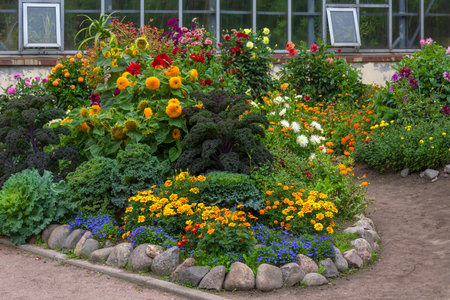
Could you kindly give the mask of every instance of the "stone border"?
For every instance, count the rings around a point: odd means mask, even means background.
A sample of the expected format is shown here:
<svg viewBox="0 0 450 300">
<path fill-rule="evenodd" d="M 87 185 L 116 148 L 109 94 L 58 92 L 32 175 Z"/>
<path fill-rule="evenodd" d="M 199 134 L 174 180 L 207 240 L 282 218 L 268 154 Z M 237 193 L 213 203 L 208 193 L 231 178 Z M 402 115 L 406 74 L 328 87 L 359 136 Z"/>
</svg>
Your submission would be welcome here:
<svg viewBox="0 0 450 300">
<path fill-rule="evenodd" d="M 88 261 L 68 258 L 66 255 L 54 250 L 48 249 L 44 249 L 38 246 L 28 244 L 17 246 L 5 238 L 0 238 L 0 244 L 9 246 L 57 261 L 63 263 L 101 273 L 133 283 L 144 286 L 151 289 L 155 289 L 191 299 L 198 300 L 226 300 L 227 298 L 178 285 L 167 281 L 157 279 L 147 276 L 127 272 L 127 271 L 112 267 L 95 264 Z"/>
</svg>

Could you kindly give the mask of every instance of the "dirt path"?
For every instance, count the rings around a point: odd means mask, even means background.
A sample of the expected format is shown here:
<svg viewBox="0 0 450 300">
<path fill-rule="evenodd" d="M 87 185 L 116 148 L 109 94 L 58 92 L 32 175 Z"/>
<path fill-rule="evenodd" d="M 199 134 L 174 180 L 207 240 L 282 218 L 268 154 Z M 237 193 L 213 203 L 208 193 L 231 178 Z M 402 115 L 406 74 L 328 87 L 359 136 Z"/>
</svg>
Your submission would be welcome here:
<svg viewBox="0 0 450 300">
<path fill-rule="evenodd" d="M 368 188 L 368 198 L 376 198 L 375 202 L 370 206 L 369 215 L 374 221 L 383 241 L 380 257 L 377 263 L 353 274 L 332 281 L 329 285 L 315 288 L 297 288 L 284 289 L 269 293 L 252 292 L 238 293 L 227 293 L 223 296 L 235 299 L 405 299 L 450 299 L 450 177 L 441 176 L 437 182 L 432 183 L 414 174 L 405 179 L 396 174 L 381 175 L 360 166 L 357 170 L 358 174 L 366 173 L 370 184 Z M 0 245 L 0 299 L 163 299 L 181 299 L 169 294 L 141 288 L 132 284 L 102 275 L 38 258 L 34 255 Z"/>
</svg>

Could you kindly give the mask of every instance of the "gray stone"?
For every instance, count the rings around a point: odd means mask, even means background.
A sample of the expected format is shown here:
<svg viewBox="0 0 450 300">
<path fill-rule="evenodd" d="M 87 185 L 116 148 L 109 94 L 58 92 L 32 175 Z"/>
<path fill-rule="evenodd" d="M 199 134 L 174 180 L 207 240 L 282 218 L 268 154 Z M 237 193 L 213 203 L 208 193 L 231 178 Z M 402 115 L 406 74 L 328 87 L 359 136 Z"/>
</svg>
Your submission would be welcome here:
<svg viewBox="0 0 450 300">
<path fill-rule="evenodd" d="M 435 179 L 439 174 L 439 171 L 431 169 L 426 169 L 424 172 L 424 178 L 431 180 Z"/>
<path fill-rule="evenodd" d="M 114 242 L 113 244 L 112 240 L 109 239 L 104 242 L 104 246 L 105 248 L 114 247 Z"/>
<path fill-rule="evenodd" d="M 231 266 L 229 271 L 224 281 L 224 290 L 231 291 L 235 290 L 239 291 L 246 290 L 252 290 L 255 286 L 255 277 L 252 270 L 246 265 L 240 262 L 234 262 Z"/>
<path fill-rule="evenodd" d="M 117 245 L 113 248 L 113 249 L 106 262 L 106 264 L 116 267 L 123 268 L 126 266 L 132 250 L 132 246 L 131 243 L 122 243 Z"/>
<path fill-rule="evenodd" d="M 297 263 L 300 267 L 305 273 L 305 274 L 312 273 L 317 273 L 318 269 L 318 267 L 316 263 L 310 258 L 302 254 L 298 254 L 295 259 Z"/>
<path fill-rule="evenodd" d="M 450 164 L 447 164 L 444 169 L 444 172 L 448 174 L 450 174 Z"/>
<path fill-rule="evenodd" d="M 90 255 L 90 259 L 94 261 L 95 262 L 102 262 L 107 260 L 113 250 L 113 247 L 109 247 L 107 248 L 100 249 L 93 251 Z"/>
<path fill-rule="evenodd" d="M 78 242 L 75 247 L 74 253 L 76 256 L 80 256 L 80 252 L 86 240 L 90 238 L 92 234 L 90 231 L 86 231 L 83 235 Z"/>
<path fill-rule="evenodd" d="M 351 242 L 352 245 L 356 247 L 364 247 L 364 246 L 369 248 L 369 250 L 372 250 L 372 247 L 368 241 L 364 239 L 360 238 L 359 238 L 357 239 L 356 239 L 352 241 Z"/>
<path fill-rule="evenodd" d="M 380 241 L 381 239 L 377 232 L 373 230 L 367 230 L 367 231 L 372 237 L 372 239 L 374 243 Z"/>
<path fill-rule="evenodd" d="M 353 227 L 349 227 L 343 230 L 343 233 L 348 234 L 354 234 L 358 232 L 359 231 L 364 230 L 364 228 L 357 226 L 351 226 Z"/>
<path fill-rule="evenodd" d="M 345 252 L 344 253 L 344 257 L 348 263 L 349 266 L 354 266 L 359 268 L 363 265 L 363 261 L 359 255 L 357 253 L 356 249 L 352 249 Z"/>
<path fill-rule="evenodd" d="M 340 250 L 336 247 L 334 247 L 335 257 L 334 262 L 336 267 L 339 272 L 345 272 L 348 268 L 348 263 L 345 259 Z"/>
<path fill-rule="evenodd" d="M 69 250 L 74 248 L 80 239 L 83 235 L 85 231 L 81 229 L 76 229 L 72 231 L 64 241 L 62 245 L 62 250 L 65 251 Z"/>
<path fill-rule="evenodd" d="M 302 281 L 302 283 L 308 286 L 318 286 L 323 285 L 328 283 L 327 279 L 322 275 L 317 273 L 309 273 L 307 274 L 306 274 Z"/>
<path fill-rule="evenodd" d="M 191 257 L 186 259 L 179 265 L 177 267 L 172 273 L 169 278 L 169 280 L 174 281 L 175 281 L 178 279 L 178 275 L 181 270 L 194 266 L 196 264 L 196 260 L 193 258 Z"/>
<path fill-rule="evenodd" d="M 400 172 L 401 177 L 406 178 L 408 175 L 409 177 L 410 171 L 410 169 L 408 168 L 404 169 Z"/>
<path fill-rule="evenodd" d="M 297 263 L 288 263 L 280 268 L 281 270 L 284 284 L 289 287 L 294 285 L 299 282 L 304 278 L 305 274 L 305 273 L 300 267 Z"/>
<path fill-rule="evenodd" d="M 373 251 L 378 251 L 379 250 L 379 246 L 377 242 L 375 242 L 373 246 L 373 250 L 372 248 Z"/>
<path fill-rule="evenodd" d="M 223 284 L 225 278 L 226 270 L 224 266 L 215 266 L 204 276 L 200 283 L 198 287 L 202 289 L 221 291 Z"/>
<path fill-rule="evenodd" d="M 326 259 L 319 262 L 319 266 L 323 266 L 325 269 L 322 273 L 323 276 L 327 278 L 331 278 L 339 276 L 339 272 L 336 266 L 333 261 L 329 258 Z"/>
<path fill-rule="evenodd" d="M 281 288 L 283 283 L 283 278 L 281 270 L 277 267 L 272 265 L 263 263 L 259 266 L 257 270 L 256 281 L 256 289 L 266 292 Z"/>
<path fill-rule="evenodd" d="M 61 225 L 54 229 L 50 235 L 50 236 L 47 243 L 50 249 L 61 249 L 64 242 L 71 232 L 68 225 Z"/>
<path fill-rule="evenodd" d="M 370 263 L 372 260 L 372 256 L 370 251 L 368 247 L 364 246 L 360 246 L 362 247 L 356 247 L 356 252 L 358 255 L 363 261 L 363 263 Z"/>
<path fill-rule="evenodd" d="M 209 267 L 203 266 L 192 266 L 187 268 L 180 271 L 178 275 L 178 280 L 180 283 L 189 284 L 196 286 L 198 286 L 200 282 L 209 271 Z"/>
<path fill-rule="evenodd" d="M 371 233 L 367 230 L 360 230 L 362 231 L 358 231 L 357 234 L 358 238 L 361 238 L 367 241 L 372 249 L 374 244 L 373 238 Z M 372 230 L 370 230 L 370 231 L 374 231 Z"/>
<path fill-rule="evenodd" d="M 180 263 L 180 251 L 179 247 L 175 246 L 155 257 L 152 264 L 151 269 L 155 274 L 162 276 L 167 276 L 171 274 L 176 268 Z"/>
<path fill-rule="evenodd" d="M 146 251 L 146 255 L 153 259 L 157 256 L 164 252 L 163 248 L 162 247 L 158 245 L 148 244 Z"/>
<path fill-rule="evenodd" d="M 365 230 L 374 230 L 373 222 L 371 222 L 367 219 L 369 218 L 364 218 L 359 220 L 353 225 L 355 226 L 363 228 Z"/>
<path fill-rule="evenodd" d="M 132 271 L 147 271 L 150 269 L 153 259 L 146 255 L 146 251 L 148 244 L 141 244 L 134 249 L 131 254 L 128 261 L 131 266 Z"/>
<path fill-rule="evenodd" d="M 54 229 L 55 229 L 61 225 L 57 224 L 50 224 L 50 225 L 46 227 L 43 231 L 41 235 L 42 240 L 44 243 L 48 243 L 48 240 L 50 236 Z"/>
<path fill-rule="evenodd" d="M 93 239 L 87 239 L 83 245 L 79 253 L 79 256 L 87 258 L 90 257 L 91 253 L 99 249 L 100 245 L 100 244 L 97 240 Z"/>
</svg>

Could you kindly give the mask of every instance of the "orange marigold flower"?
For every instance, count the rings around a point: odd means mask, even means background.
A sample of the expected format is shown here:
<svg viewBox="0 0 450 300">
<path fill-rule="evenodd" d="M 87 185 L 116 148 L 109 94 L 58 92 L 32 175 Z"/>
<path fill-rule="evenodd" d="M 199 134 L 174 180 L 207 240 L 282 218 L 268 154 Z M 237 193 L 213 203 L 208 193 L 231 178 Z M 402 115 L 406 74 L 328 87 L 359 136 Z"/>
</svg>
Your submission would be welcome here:
<svg viewBox="0 0 450 300">
<path fill-rule="evenodd" d="M 275 131 L 274 130 L 274 128 L 269 127 L 267 130 L 271 132 Z"/>
<path fill-rule="evenodd" d="M 116 82 L 117 85 L 119 90 L 125 90 L 130 84 L 129 80 L 125 77 L 119 77 Z"/>
<path fill-rule="evenodd" d="M 168 102 L 168 105 L 172 104 L 179 105 L 180 105 L 180 104 L 179 100 L 175 98 L 171 98 Z"/>
<path fill-rule="evenodd" d="M 169 104 L 166 108 L 166 113 L 169 117 L 174 118 L 175 118 L 179 117 L 182 113 L 182 109 L 180 105 L 173 104 Z"/>
<path fill-rule="evenodd" d="M 65 78 L 70 77 L 70 73 L 69 72 L 65 72 L 64 75 L 64 77 L 67 77 Z"/>
<path fill-rule="evenodd" d="M 366 186 L 370 183 L 366 181 L 365 181 L 361 183 L 362 186 Z"/>
<path fill-rule="evenodd" d="M 175 140 L 179 140 L 181 136 L 181 132 L 180 129 L 176 128 L 172 131 L 172 136 Z"/>
<path fill-rule="evenodd" d="M 75 85 L 71 85 L 70 87 L 71 89 L 75 89 Z"/>
<path fill-rule="evenodd" d="M 198 79 L 198 71 L 196 69 L 192 69 L 191 71 L 190 69 L 190 80 L 194 82 Z"/>
<path fill-rule="evenodd" d="M 60 80 L 61 79 L 57 79 L 53 81 L 52 84 L 53 86 L 57 86 L 59 84 Z"/>
<path fill-rule="evenodd" d="M 289 83 L 284 83 L 280 85 L 281 90 L 285 91 L 288 87 L 289 85 Z"/>
<path fill-rule="evenodd" d="M 156 77 L 152 76 L 152 77 L 147 78 L 145 82 L 146 87 L 151 90 L 157 90 L 160 86 L 160 80 Z"/>
<path fill-rule="evenodd" d="M 174 77 L 179 75 L 180 71 L 178 67 L 176 66 L 170 66 L 164 73 L 165 76 Z"/>
<path fill-rule="evenodd" d="M 87 123 L 86 122 L 82 123 L 82 124 L 78 126 L 79 130 L 86 132 L 91 128 L 87 125 Z"/>
<path fill-rule="evenodd" d="M 181 86 L 182 80 L 182 78 L 178 76 L 174 76 L 176 77 L 172 77 L 169 81 L 169 86 L 173 89 L 177 89 Z"/>
<path fill-rule="evenodd" d="M 151 118 L 153 114 L 152 109 L 150 107 L 146 107 L 144 110 L 144 116 L 147 118 Z"/>
<path fill-rule="evenodd" d="M 78 82 L 81 83 L 85 80 L 84 79 L 83 77 L 78 77 Z"/>
<path fill-rule="evenodd" d="M 76 56 L 77 58 L 81 58 L 82 56 L 82 54 L 81 53 L 77 53 Z"/>
<path fill-rule="evenodd" d="M 347 156 L 351 154 L 347 151 L 344 151 L 344 155 L 348 155 Z"/>
</svg>

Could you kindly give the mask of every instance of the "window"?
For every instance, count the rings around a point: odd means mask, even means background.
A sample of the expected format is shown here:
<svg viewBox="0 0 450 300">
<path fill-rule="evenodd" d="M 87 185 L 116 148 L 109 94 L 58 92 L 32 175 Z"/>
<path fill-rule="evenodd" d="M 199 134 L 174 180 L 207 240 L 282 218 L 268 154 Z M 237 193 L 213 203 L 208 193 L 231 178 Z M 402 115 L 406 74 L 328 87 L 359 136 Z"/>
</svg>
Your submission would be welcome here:
<svg viewBox="0 0 450 300">
<path fill-rule="evenodd" d="M 61 44 L 60 8 L 59 4 L 51 3 L 23 3 L 23 32 L 24 48 L 34 48 L 39 47 L 43 48 L 50 47 L 60 48 Z"/>
<path fill-rule="evenodd" d="M 356 8 L 327 8 L 327 15 L 330 33 L 331 45 L 334 46 L 360 46 L 361 44 L 359 32 L 359 24 L 358 22 Z"/>
</svg>

